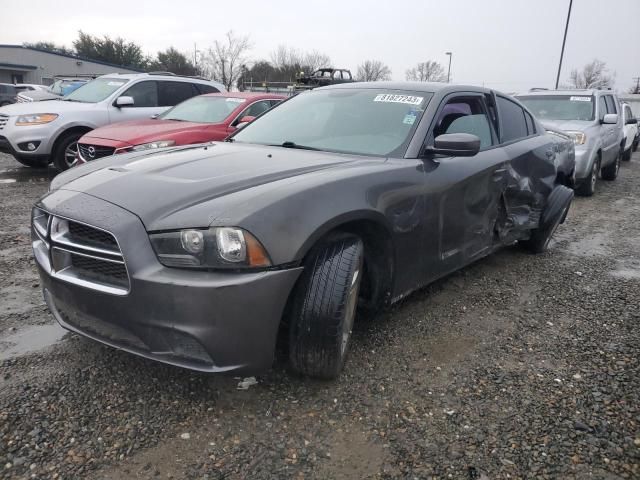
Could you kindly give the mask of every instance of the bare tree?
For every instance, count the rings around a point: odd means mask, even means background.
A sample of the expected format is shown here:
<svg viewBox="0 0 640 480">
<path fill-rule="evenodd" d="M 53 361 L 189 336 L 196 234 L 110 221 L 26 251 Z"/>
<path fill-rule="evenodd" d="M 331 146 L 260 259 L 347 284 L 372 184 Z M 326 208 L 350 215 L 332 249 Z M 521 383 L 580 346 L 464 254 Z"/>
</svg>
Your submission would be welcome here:
<svg viewBox="0 0 640 480">
<path fill-rule="evenodd" d="M 406 70 L 406 81 L 432 82 L 446 82 L 446 75 L 442 66 L 438 62 L 429 60 L 428 61 L 419 63 L 413 68 Z"/>
<path fill-rule="evenodd" d="M 208 49 L 204 57 L 202 69 L 204 74 L 221 83 L 229 90 L 235 85 L 243 70 L 243 67 L 247 61 L 246 54 L 253 47 L 249 37 L 237 35 L 232 31 L 228 31 L 222 41 L 215 40 L 213 46 Z"/>
<path fill-rule="evenodd" d="M 391 69 L 384 63 L 378 60 L 366 60 L 364 63 L 358 66 L 356 77 L 357 80 L 366 82 L 373 81 L 383 81 L 391 79 Z"/>
<path fill-rule="evenodd" d="M 615 74 L 611 75 L 608 74 L 608 69 L 605 62 L 595 59 L 592 62 L 584 66 L 582 70 L 575 69 L 571 71 L 570 80 L 570 84 L 573 88 L 584 89 L 610 87 L 614 84 Z"/>
<path fill-rule="evenodd" d="M 320 52 L 313 50 L 304 54 L 302 64 L 303 67 L 308 69 L 310 73 L 320 68 L 327 67 L 331 66 L 331 60 L 329 56 Z"/>
<path fill-rule="evenodd" d="M 271 54 L 271 62 L 275 68 L 281 71 L 285 76 L 290 75 L 296 76 L 302 71 L 310 73 L 320 68 L 330 66 L 331 60 L 329 56 L 315 50 L 308 52 L 303 52 L 295 48 L 284 45 L 279 45 Z"/>
</svg>

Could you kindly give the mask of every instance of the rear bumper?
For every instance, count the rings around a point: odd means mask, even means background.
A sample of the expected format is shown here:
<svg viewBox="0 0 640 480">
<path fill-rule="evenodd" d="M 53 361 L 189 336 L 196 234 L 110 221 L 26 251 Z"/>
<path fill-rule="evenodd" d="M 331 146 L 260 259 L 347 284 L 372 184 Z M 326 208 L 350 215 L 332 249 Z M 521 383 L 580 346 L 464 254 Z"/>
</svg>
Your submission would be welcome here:
<svg viewBox="0 0 640 480">
<path fill-rule="evenodd" d="M 154 360 L 199 371 L 255 373 L 268 369 L 273 361 L 277 334 L 286 303 L 302 268 L 247 273 L 194 271 L 165 267 L 158 262 L 144 227 L 138 218 L 129 212 L 106 202 L 84 194 L 59 190 L 42 199 L 42 208 L 51 213 L 64 212 L 64 217 L 94 225 L 111 232 L 117 240 L 128 271 L 129 289 L 123 294 L 113 294 L 87 285 L 69 282 L 51 270 L 51 264 L 39 249 L 36 259 L 46 302 L 56 319 L 63 327 L 105 344 Z"/>
</svg>

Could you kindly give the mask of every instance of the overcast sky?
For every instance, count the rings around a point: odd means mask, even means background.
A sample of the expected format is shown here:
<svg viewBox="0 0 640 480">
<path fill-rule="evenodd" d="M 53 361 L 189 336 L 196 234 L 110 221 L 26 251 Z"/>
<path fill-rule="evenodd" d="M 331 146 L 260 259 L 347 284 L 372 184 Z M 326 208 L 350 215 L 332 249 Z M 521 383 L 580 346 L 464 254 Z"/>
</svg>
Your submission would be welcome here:
<svg viewBox="0 0 640 480">
<path fill-rule="evenodd" d="M 355 74 L 358 64 L 365 59 L 380 59 L 391 67 L 395 80 L 404 80 L 405 70 L 418 62 L 433 59 L 447 67 L 446 51 L 453 51 L 452 78 L 457 83 L 483 84 L 508 92 L 525 90 L 531 87 L 550 87 L 554 84 L 569 0 L 398 0 L 377 4 L 369 0 L 276 1 L 246 0 L 224 2 L 212 0 L 124 0 L 65 2 L 42 0 L 0 1 L 2 15 L 0 34 L 0 43 L 18 44 L 43 40 L 70 45 L 80 29 L 87 33 L 123 37 L 141 45 L 145 53 L 152 54 L 171 45 L 193 56 L 194 42 L 201 51 L 229 30 L 250 35 L 254 45 L 250 55 L 252 60 L 268 59 L 271 51 L 280 43 L 306 50 L 317 50 L 330 55 L 334 67 L 350 68 Z M 633 84 L 632 77 L 640 76 L 640 0 L 574 0 L 561 81 L 566 81 L 572 68 L 580 67 L 594 58 L 602 59 L 616 75 L 616 88 L 625 91 Z"/>
</svg>

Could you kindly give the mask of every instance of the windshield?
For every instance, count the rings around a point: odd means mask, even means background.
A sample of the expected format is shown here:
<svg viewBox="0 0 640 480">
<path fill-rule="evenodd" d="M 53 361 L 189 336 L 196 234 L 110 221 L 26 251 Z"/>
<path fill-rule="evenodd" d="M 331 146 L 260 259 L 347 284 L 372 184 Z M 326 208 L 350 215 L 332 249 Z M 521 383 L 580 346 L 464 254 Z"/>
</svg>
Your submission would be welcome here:
<svg viewBox="0 0 640 480">
<path fill-rule="evenodd" d="M 402 156 L 411 137 L 431 97 L 432 93 L 375 89 L 348 89 L 316 90 L 302 93 L 265 114 L 242 129 L 233 137 L 233 141 L 271 145 L 306 147 L 320 150 L 367 155 L 390 156 Z"/>
<path fill-rule="evenodd" d="M 240 105 L 247 101 L 241 98 L 224 97 L 216 96 L 197 96 L 183 102 L 157 117 L 164 120 L 172 120 L 193 122 L 200 123 L 219 123 L 223 121 Z"/>
<path fill-rule="evenodd" d="M 594 119 L 594 105 L 592 96 L 584 95 L 559 95 L 539 96 L 517 96 L 518 100 L 522 102 L 538 119 L 547 120 L 568 120 L 591 121 Z"/>
<path fill-rule="evenodd" d="M 83 85 L 65 97 L 64 100 L 92 103 L 96 103 L 105 99 L 122 86 L 129 81 L 125 79 L 115 78 L 98 78 Z"/>
</svg>

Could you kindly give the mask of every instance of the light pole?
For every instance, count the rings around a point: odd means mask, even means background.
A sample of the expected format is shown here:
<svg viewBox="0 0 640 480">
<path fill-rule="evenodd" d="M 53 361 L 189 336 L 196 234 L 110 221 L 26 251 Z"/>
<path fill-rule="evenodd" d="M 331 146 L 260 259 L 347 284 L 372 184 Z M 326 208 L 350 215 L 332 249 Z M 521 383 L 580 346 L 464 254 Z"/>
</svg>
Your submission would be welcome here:
<svg viewBox="0 0 640 480">
<path fill-rule="evenodd" d="M 567 17 L 564 34 L 562 46 L 557 75 L 555 86 L 556 91 L 558 89 L 559 81 L 562 65 L 565 47 L 570 18 L 573 0 L 569 0 L 569 7 Z"/>
<path fill-rule="evenodd" d="M 445 52 L 445 54 L 449 56 L 448 72 L 447 77 L 447 83 L 450 83 L 451 61 L 452 63 L 452 52 Z"/>
</svg>

